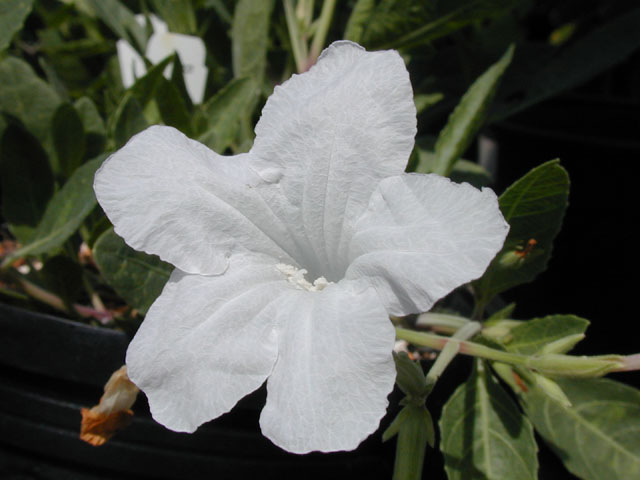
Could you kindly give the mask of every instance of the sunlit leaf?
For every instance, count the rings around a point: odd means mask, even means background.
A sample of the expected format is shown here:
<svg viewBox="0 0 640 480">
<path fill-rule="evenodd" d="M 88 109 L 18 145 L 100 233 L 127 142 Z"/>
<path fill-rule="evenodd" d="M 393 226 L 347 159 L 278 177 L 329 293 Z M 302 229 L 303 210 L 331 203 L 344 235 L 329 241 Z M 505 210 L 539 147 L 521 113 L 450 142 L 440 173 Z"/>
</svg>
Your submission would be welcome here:
<svg viewBox="0 0 640 480">
<path fill-rule="evenodd" d="M 552 251 L 552 243 L 561 226 L 568 200 L 569 188 L 569 179 L 566 172 L 555 159 L 533 169 L 509 187 L 499 198 L 501 211 L 511 227 L 503 248 L 492 262 L 482 278 L 473 283 L 477 298 L 485 303 L 495 295 L 511 287 L 531 281 L 541 272 L 545 270 Z"/>
<path fill-rule="evenodd" d="M 255 89 L 251 78 L 241 78 L 233 80 L 204 104 L 203 108 L 208 126 L 207 130 L 200 136 L 199 140 L 221 154 L 237 137 L 239 122 L 249 106 L 255 99 Z"/>
<path fill-rule="evenodd" d="M 517 353 L 528 355 L 539 352 L 541 348 L 550 343 L 572 335 L 583 334 L 589 325 L 588 321 L 574 315 L 551 315 L 541 318 L 533 319 L 522 323 L 510 330 L 507 340 L 503 342 L 507 350 Z"/>
<path fill-rule="evenodd" d="M 640 468 L 640 392 L 632 387 L 607 379 L 557 379 L 556 381 L 571 402 L 572 407 L 566 408 L 535 388 L 523 397 L 525 411 L 539 433 L 552 448 L 572 473 L 586 480 L 625 480 L 637 478 Z"/>
<path fill-rule="evenodd" d="M 489 373 L 482 364 L 478 363 L 477 367 L 467 381 L 456 390 L 444 407 L 440 423 L 441 438 L 440 447 L 445 459 L 445 467 L 449 480 L 517 480 L 521 479 L 534 480 L 538 479 L 537 447 L 529 420 L 523 416 L 515 404 L 494 378 Z"/>
<path fill-rule="evenodd" d="M 31 237 L 31 241 L 5 259 L 4 265 L 10 263 L 16 258 L 25 256 L 41 254 L 52 250 L 63 244 L 79 227 L 87 215 L 92 211 L 96 204 L 96 200 L 93 190 L 93 178 L 97 169 L 107 155 L 103 155 L 86 163 L 77 169 L 60 190 L 56 192 L 48 204 L 40 222 Z"/>
<path fill-rule="evenodd" d="M 445 127 L 440 133 L 435 145 L 435 158 L 432 172 L 447 176 L 451 173 L 455 163 L 462 155 L 474 138 L 484 121 L 489 106 L 495 94 L 499 81 L 512 59 L 514 49 L 512 45 L 497 63 L 493 65 L 475 81 L 463 96 L 449 118 Z"/>
</svg>

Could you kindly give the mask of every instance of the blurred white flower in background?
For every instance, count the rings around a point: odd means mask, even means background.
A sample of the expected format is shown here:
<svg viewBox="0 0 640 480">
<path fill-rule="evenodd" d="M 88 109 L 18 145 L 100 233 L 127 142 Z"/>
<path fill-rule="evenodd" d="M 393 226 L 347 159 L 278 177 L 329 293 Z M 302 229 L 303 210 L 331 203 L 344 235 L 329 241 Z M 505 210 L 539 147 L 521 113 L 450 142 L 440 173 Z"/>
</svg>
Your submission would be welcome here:
<svg viewBox="0 0 640 480">
<path fill-rule="evenodd" d="M 167 24 L 152 13 L 149 17 L 153 29 L 153 33 L 149 39 L 147 45 L 145 55 L 152 64 L 156 64 L 174 52 L 177 52 L 183 67 L 186 88 L 193 103 L 198 104 L 202 103 L 206 82 L 208 70 L 205 65 L 206 49 L 203 41 L 198 37 L 169 32 Z M 116 45 L 123 85 L 127 88 L 134 84 L 135 80 L 145 74 L 147 70 L 144 61 L 132 46 L 124 40 L 119 40 Z M 169 79 L 172 73 L 173 65 L 168 65 L 164 72 L 164 76 Z M 136 21 L 143 26 L 146 20 L 144 15 L 136 15 Z"/>
</svg>

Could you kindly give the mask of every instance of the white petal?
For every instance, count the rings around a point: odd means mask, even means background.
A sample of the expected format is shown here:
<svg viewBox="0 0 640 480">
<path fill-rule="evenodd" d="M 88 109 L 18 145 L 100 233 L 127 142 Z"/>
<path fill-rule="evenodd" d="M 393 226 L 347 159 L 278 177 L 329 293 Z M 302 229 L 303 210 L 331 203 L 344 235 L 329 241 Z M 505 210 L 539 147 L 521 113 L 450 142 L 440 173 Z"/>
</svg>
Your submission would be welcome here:
<svg viewBox="0 0 640 480">
<path fill-rule="evenodd" d="M 224 271 L 227 265 L 227 257 L 234 252 L 250 251 L 268 254 L 285 263 L 294 263 L 288 254 L 299 255 L 285 225 L 274 215 L 254 186 L 263 181 L 247 166 L 248 156 L 222 157 L 170 127 L 154 126 L 135 136 L 122 148 L 107 159 L 96 174 L 94 187 L 98 201 L 113 224 L 117 233 L 133 248 L 157 255 L 188 273 L 214 274 Z"/>
<path fill-rule="evenodd" d="M 341 282 L 327 287 L 321 292 L 301 292 L 285 299 L 286 305 L 280 304 L 281 315 L 277 322 L 279 349 L 277 364 L 267 383 L 267 401 L 260 418 L 262 432 L 277 445 L 291 452 L 354 450 L 361 441 L 376 430 L 388 404 L 387 397 L 392 390 L 395 379 L 395 370 L 392 354 L 395 338 L 394 329 L 374 290 L 370 288 L 356 290 L 353 284 Z"/>
<path fill-rule="evenodd" d="M 143 60 L 133 47 L 127 42 L 123 40 L 116 41 L 117 52 L 123 86 L 127 88 L 133 85 L 136 79 L 142 77 L 146 72 L 146 68 Z"/>
<path fill-rule="evenodd" d="M 416 128 L 416 114 L 408 72 L 401 57 L 394 51 L 367 52 L 352 42 L 336 42 L 323 52 L 316 65 L 304 74 L 296 75 L 275 90 L 263 109 L 262 116 L 256 127 L 256 138 L 251 153 L 256 158 L 253 164 L 263 174 L 281 173 L 279 185 L 291 208 L 292 222 L 301 225 L 297 235 L 311 248 L 306 253 L 305 268 L 335 281 L 344 274 L 347 247 L 352 223 L 366 208 L 370 196 L 377 183 L 383 178 L 403 172 L 413 145 Z"/>
<path fill-rule="evenodd" d="M 279 296 L 292 290 L 270 262 L 261 261 L 253 257 L 233 256 L 228 271 L 219 276 L 188 275 L 176 269 L 161 295 L 152 306 L 128 349 L 126 361 L 130 378 L 147 396 L 154 419 L 172 430 L 192 432 L 200 425 L 230 410 L 238 400 L 259 387 L 271 372 L 277 355 L 277 341 L 272 310 Z"/>
<path fill-rule="evenodd" d="M 468 184 L 457 184 L 437 175 L 406 174 L 384 180 L 372 196 L 369 208 L 358 222 L 350 248 L 350 265 L 345 278 L 367 278 L 377 289 L 390 314 L 401 315 L 428 311 L 435 302 L 457 287 L 481 276 L 495 255 L 501 248 L 509 228 L 500 211 L 495 194 L 489 189 L 478 190 Z"/>
</svg>

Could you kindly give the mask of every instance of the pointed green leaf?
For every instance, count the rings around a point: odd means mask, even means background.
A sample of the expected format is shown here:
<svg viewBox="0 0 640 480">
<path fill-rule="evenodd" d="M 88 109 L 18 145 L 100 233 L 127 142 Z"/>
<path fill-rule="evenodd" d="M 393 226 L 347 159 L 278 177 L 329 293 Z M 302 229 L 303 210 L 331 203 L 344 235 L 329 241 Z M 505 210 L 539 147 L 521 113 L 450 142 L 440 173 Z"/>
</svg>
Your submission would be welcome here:
<svg viewBox="0 0 640 480">
<path fill-rule="evenodd" d="M 0 52 L 6 49 L 15 34 L 20 31 L 25 20 L 32 8 L 33 0 L 3 0 L 0 4 Z"/>
<path fill-rule="evenodd" d="M 359 43 L 363 43 L 362 39 L 365 31 L 376 6 L 376 0 L 357 0 L 345 28 L 344 39 Z"/>
<path fill-rule="evenodd" d="M 485 368 L 482 363 L 478 363 L 476 368 L 469 379 L 455 391 L 444 407 L 440 422 L 441 440 L 440 447 L 445 459 L 445 467 L 449 480 L 505 480 L 537 480 L 537 449 L 531 425 L 504 390 Z"/>
<path fill-rule="evenodd" d="M 640 468 L 640 391 L 615 381 L 604 379 L 555 379 L 557 383 L 571 402 L 572 407 L 565 408 L 536 388 L 523 396 L 525 411 L 538 432 L 553 449 L 571 472 L 586 480 L 625 480 L 637 478 Z"/>
<path fill-rule="evenodd" d="M 555 49 L 551 57 L 547 55 L 541 56 L 539 61 L 529 59 L 518 66 L 519 70 L 513 75 L 514 81 L 501 92 L 501 97 L 509 99 L 497 105 L 491 115 L 491 121 L 497 121 L 569 89 L 578 86 L 622 61 L 640 47 L 640 35 L 638 35 L 638 26 L 640 22 L 640 7 L 619 15 L 607 23 L 590 31 L 587 35 L 570 42 L 564 47 Z"/>
<path fill-rule="evenodd" d="M 177 55 L 171 54 L 147 70 L 147 72 L 142 77 L 138 78 L 135 82 L 129 89 L 130 94 L 134 96 L 140 104 L 143 107 L 155 97 L 157 88 L 164 79 L 163 75 L 165 70 Z"/>
<path fill-rule="evenodd" d="M 80 117 L 85 135 L 85 141 L 86 145 L 85 154 L 85 158 L 93 158 L 102 152 L 105 146 L 106 140 L 106 130 L 104 121 L 100 115 L 96 106 L 90 98 L 86 97 L 82 97 L 73 104 Z"/>
<path fill-rule="evenodd" d="M 238 78 L 247 76 L 253 78 L 256 88 L 262 84 L 266 66 L 266 58 L 270 20 L 274 4 L 273 0 L 238 0 L 235 7 L 231 32 L 232 44 L 232 59 L 234 76 Z"/>
<path fill-rule="evenodd" d="M 197 33 L 197 26 L 194 7 L 194 2 L 188 1 L 162 0 L 152 0 L 152 4 L 161 17 L 168 25 L 169 31 L 182 34 L 193 35 Z"/>
<path fill-rule="evenodd" d="M 530 355 L 538 352 L 546 345 L 570 336 L 584 333 L 589 324 L 588 320 L 572 315 L 552 315 L 533 319 L 522 323 L 510 330 L 508 335 L 509 339 L 504 341 L 505 346 L 508 351 L 525 355 Z"/>
<path fill-rule="evenodd" d="M 267 48 L 269 44 L 269 26 L 274 3 L 273 0 L 238 0 L 233 15 L 233 24 L 231 28 L 231 53 L 233 68 L 233 74 L 235 78 L 250 77 L 253 82 L 253 88 L 257 97 L 264 80 L 267 63 Z M 255 99 L 244 113 L 248 117 L 255 106 Z"/>
<path fill-rule="evenodd" d="M 366 45 L 380 49 L 397 48 L 409 48 L 430 43 L 437 39 L 450 34 L 472 23 L 478 23 L 486 19 L 499 16 L 513 6 L 518 4 L 520 0 L 467 0 L 463 2 L 437 2 L 437 11 L 426 17 L 417 17 L 419 21 L 412 24 L 400 24 L 395 28 L 396 34 L 387 36 L 384 41 L 376 40 L 370 43 L 365 41 Z M 432 2 L 423 2 L 427 5 Z M 405 2 L 411 4 L 416 2 Z M 450 10 L 452 4 L 454 8 Z"/>
<path fill-rule="evenodd" d="M 255 100 L 255 90 L 251 78 L 239 78 L 232 81 L 205 103 L 203 107 L 208 126 L 207 130 L 198 139 L 221 154 L 234 140 L 237 136 L 239 122 L 249 106 Z"/>
<path fill-rule="evenodd" d="M 485 323 L 489 323 L 489 322 L 502 320 L 509 319 L 513 313 L 516 307 L 516 303 L 510 303 L 501 309 L 497 311 L 490 316 Z"/>
<path fill-rule="evenodd" d="M 164 262 L 154 255 L 150 255 L 134 250 L 125 244 L 121 238 L 114 233 L 113 229 L 109 229 L 100 236 L 94 246 L 93 252 L 95 261 L 108 284 L 133 307 L 145 313 L 161 292 L 173 269 L 171 265 Z"/>
<path fill-rule="evenodd" d="M 73 106 L 68 103 L 63 103 L 58 108 L 53 116 L 52 123 L 53 142 L 57 157 L 60 172 L 66 179 L 81 165 L 85 151 L 85 139 L 83 123 L 79 115 Z"/>
<path fill-rule="evenodd" d="M 85 4 L 89 8 L 120 38 L 125 40 L 129 43 L 140 53 L 144 53 L 146 46 L 147 38 L 144 27 L 138 24 L 133 13 L 124 4 L 117 0 L 85 0 Z"/>
<path fill-rule="evenodd" d="M 8 57 L 0 62 L 0 111 L 12 115 L 21 121 L 30 133 L 34 135 L 49 154 L 53 154 L 50 131 L 52 118 L 61 101 L 54 89 L 36 75 L 27 63 L 14 57 Z"/>
<path fill-rule="evenodd" d="M 348 23 L 344 38 L 356 41 L 370 49 L 378 49 L 383 45 L 393 44 L 396 40 L 407 32 L 412 31 L 429 22 L 435 13 L 436 2 L 417 2 L 413 0 L 392 0 L 364 1 L 357 1 Z"/>
<path fill-rule="evenodd" d="M 482 166 L 476 163 L 463 159 L 459 159 L 455 164 L 449 176 L 451 180 L 457 183 L 468 183 L 480 189 L 481 188 L 491 185 L 493 180 L 489 172 Z"/>
<path fill-rule="evenodd" d="M 495 94 L 499 81 L 513 57 L 514 47 L 510 46 L 500 60 L 492 66 L 474 82 L 464 95 L 450 116 L 444 129 L 441 131 L 435 146 L 435 164 L 432 171 L 446 177 L 450 174 L 456 162 L 461 156 L 472 141 L 485 120 L 487 111 Z"/>
<path fill-rule="evenodd" d="M 441 101 L 445 96 L 441 93 L 434 93 L 430 94 L 418 94 L 414 96 L 414 101 L 416 108 L 417 114 L 419 114 L 428 108 L 432 106 Z"/>
<path fill-rule="evenodd" d="M 168 80 L 162 78 L 157 88 L 156 99 L 157 104 L 162 120 L 165 125 L 172 126 L 183 132 L 187 136 L 192 136 L 191 117 L 187 109 L 185 102 L 181 96 L 179 91 L 175 84 Z"/>
<path fill-rule="evenodd" d="M 546 269 L 547 263 L 551 256 L 553 240 L 560 229 L 568 201 L 569 187 L 569 179 L 566 171 L 554 160 L 541 165 L 533 169 L 509 187 L 499 198 L 501 211 L 510 226 L 510 230 L 502 250 L 496 256 L 481 279 L 473 283 L 477 298 L 486 303 L 495 295 L 511 287 L 532 281 L 537 275 Z"/>
<path fill-rule="evenodd" d="M 115 141 L 116 148 L 123 146 L 132 136 L 150 126 L 145 117 L 141 106 L 137 99 L 129 91 L 123 98 L 112 118 L 113 131 L 112 135 Z"/>
<path fill-rule="evenodd" d="M 97 169 L 107 156 L 103 155 L 86 163 L 77 169 L 60 190 L 55 193 L 48 205 L 41 220 L 33 234 L 29 243 L 17 250 L 4 261 L 3 265 L 10 264 L 14 259 L 30 255 L 36 255 L 52 251 L 64 243 L 80 226 L 88 214 L 92 211 L 96 204 L 96 200 L 93 190 L 93 179 Z"/>
<path fill-rule="evenodd" d="M 35 137 L 19 126 L 10 124 L 5 129 L 0 142 L 0 183 L 2 194 L 2 214 L 4 218 L 10 225 L 12 232 L 21 243 L 28 242 L 42 216 L 54 190 L 54 183 L 53 174 L 46 154 Z"/>
</svg>

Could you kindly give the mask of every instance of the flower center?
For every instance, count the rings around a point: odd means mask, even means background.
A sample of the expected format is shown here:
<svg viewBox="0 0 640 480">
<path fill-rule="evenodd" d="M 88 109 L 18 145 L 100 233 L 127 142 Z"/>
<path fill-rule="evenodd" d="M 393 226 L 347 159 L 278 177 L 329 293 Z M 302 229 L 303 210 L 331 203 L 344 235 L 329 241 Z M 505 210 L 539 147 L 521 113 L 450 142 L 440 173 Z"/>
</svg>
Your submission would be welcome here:
<svg viewBox="0 0 640 480">
<path fill-rule="evenodd" d="M 323 275 L 319 277 L 311 283 L 304 278 L 304 275 L 308 273 L 306 269 L 299 269 L 291 265 L 279 263 L 275 266 L 276 270 L 284 274 L 290 284 L 294 285 L 297 289 L 311 291 L 320 291 L 333 282 L 329 282 Z"/>
</svg>

